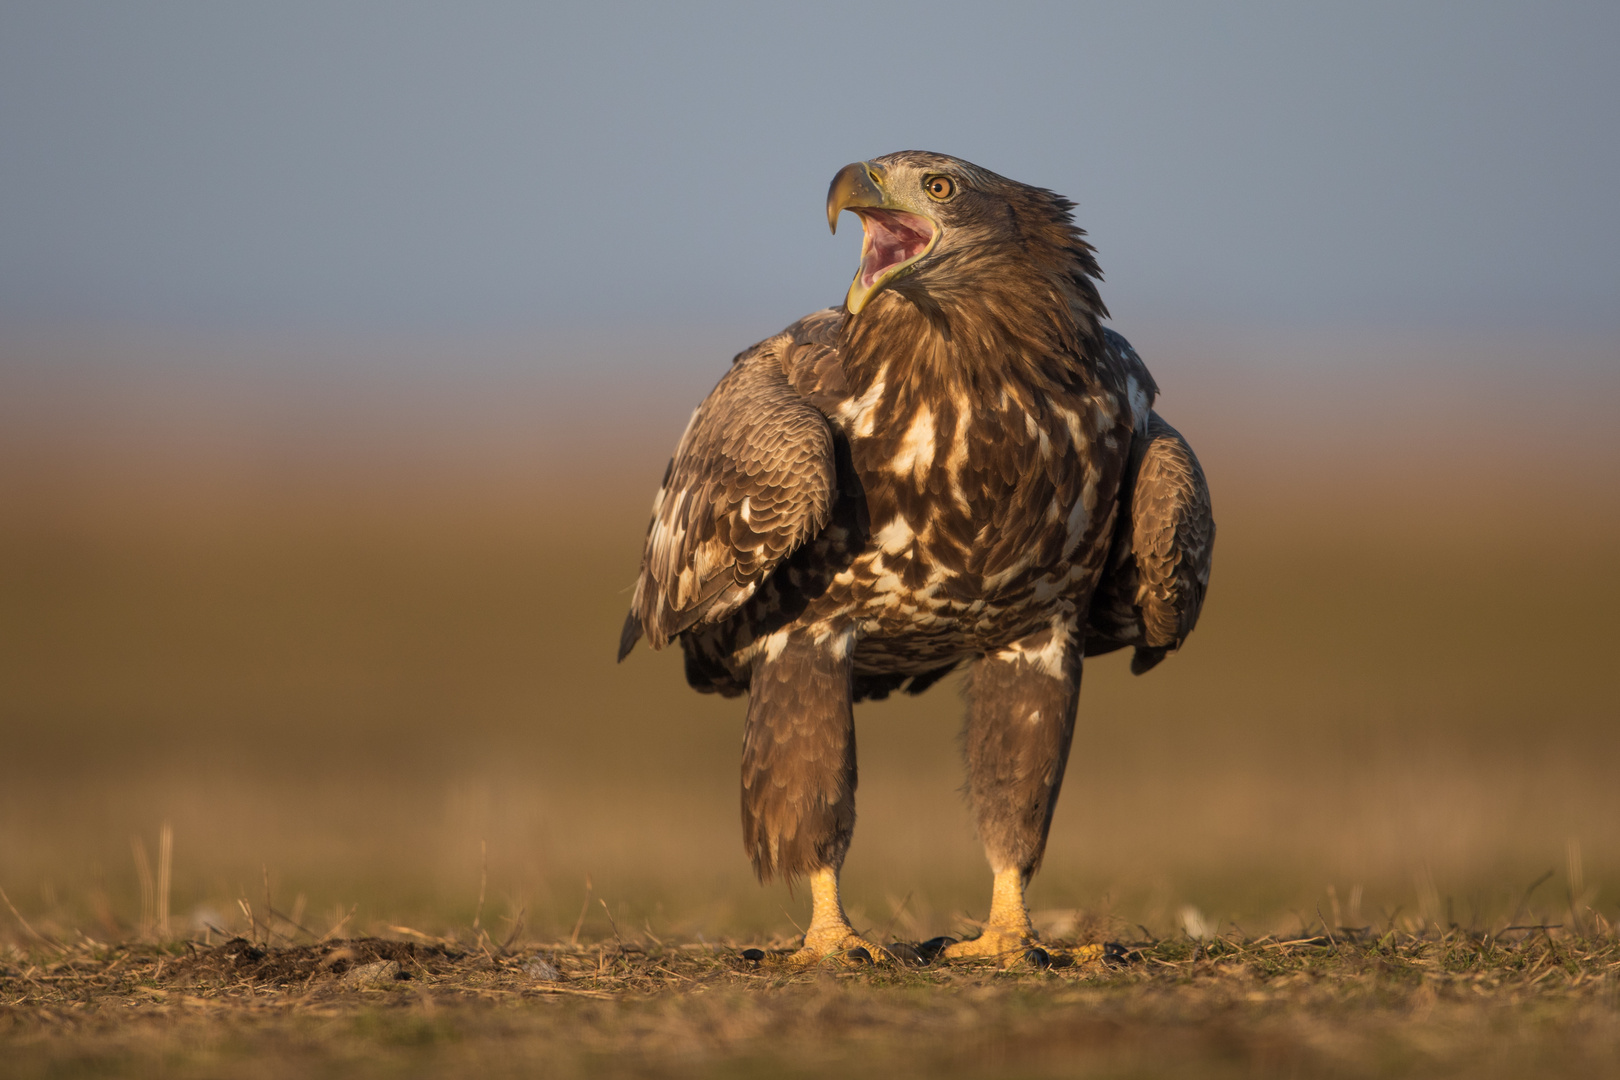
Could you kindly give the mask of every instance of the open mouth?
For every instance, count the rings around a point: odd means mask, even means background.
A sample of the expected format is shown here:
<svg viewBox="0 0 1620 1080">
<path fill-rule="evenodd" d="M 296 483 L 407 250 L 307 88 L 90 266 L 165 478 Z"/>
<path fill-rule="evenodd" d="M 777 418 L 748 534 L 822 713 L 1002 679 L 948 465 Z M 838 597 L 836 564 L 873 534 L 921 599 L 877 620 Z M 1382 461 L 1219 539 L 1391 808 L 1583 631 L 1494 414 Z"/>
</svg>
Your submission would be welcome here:
<svg viewBox="0 0 1620 1080">
<path fill-rule="evenodd" d="M 862 207 L 853 209 L 861 218 L 865 234 L 858 280 L 863 290 L 871 290 L 885 277 L 920 258 L 930 250 L 937 236 L 935 226 L 927 217 L 902 211 Z"/>
</svg>

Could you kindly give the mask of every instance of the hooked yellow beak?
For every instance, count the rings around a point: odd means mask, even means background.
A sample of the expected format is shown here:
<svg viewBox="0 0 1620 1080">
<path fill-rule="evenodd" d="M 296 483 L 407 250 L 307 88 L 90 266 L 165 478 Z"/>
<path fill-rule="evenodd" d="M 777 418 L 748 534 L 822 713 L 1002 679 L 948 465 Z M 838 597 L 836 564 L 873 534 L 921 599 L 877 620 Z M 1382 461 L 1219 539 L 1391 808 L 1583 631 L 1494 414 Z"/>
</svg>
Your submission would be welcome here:
<svg viewBox="0 0 1620 1080">
<path fill-rule="evenodd" d="M 885 205 L 884 198 L 880 185 L 884 177 L 884 172 L 881 167 L 865 162 L 854 162 L 842 168 L 836 175 L 830 185 L 827 200 L 827 216 L 831 233 L 836 234 L 837 222 L 842 210 L 860 207 L 881 207 Z"/>
<path fill-rule="evenodd" d="M 835 233 L 840 212 L 848 208 L 862 219 L 864 234 L 861 263 L 845 299 L 849 313 L 858 314 L 878 291 L 911 271 L 934 247 L 940 235 L 940 227 L 930 214 L 920 213 L 895 198 L 886 186 L 887 170 L 874 162 L 854 162 L 839 171 L 828 188 L 827 211 L 829 227 Z"/>
</svg>

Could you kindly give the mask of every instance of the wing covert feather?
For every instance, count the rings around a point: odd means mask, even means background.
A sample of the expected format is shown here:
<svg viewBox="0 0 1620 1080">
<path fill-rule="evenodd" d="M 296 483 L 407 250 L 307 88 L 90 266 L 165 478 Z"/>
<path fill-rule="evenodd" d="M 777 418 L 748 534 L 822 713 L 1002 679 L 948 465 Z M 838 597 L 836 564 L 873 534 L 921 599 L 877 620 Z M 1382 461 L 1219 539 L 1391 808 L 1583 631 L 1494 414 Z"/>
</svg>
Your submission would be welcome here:
<svg viewBox="0 0 1620 1080">
<path fill-rule="evenodd" d="M 719 621 L 736 610 L 787 556 L 827 525 L 836 491 L 836 465 L 831 431 L 825 416 L 792 387 L 784 370 L 784 352 L 791 340 L 784 335 L 768 340 L 743 353 L 694 414 L 679 443 L 654 502 L 639 578 L 621 642 L 621 659 L 644 630 L 654 647 L 661 647 L 686 629 Z"/>
<path fill-rule="evenodd" d="M 1214 531 L 1209 492 L 1199 461 L 1181 435 L 1154 412 L 1149 418 L 1149 445 L 1141 463 L 1133 493 L 1132 518 L 1132 542 L 1139 573 L 1136 601 L 1143 611 L 1146 646 L 1176 648 L 1191 632 L 1199 616 L 1209 577 Z"/>
<path fill-rule="evenodd" d="M 1129 514 L 1122 516 L 1109 564 L 1095 594 L 1088 620 L 1087 654 L 1095 655 L 1128 645 L 1136 646 L 1131 670 L 1140 675 L 1181 645 L 1196 625 L 1209 582 L 1215 529 L 1209 491 L 1201 466 L 1186 440 L 1154 411 L 1149 413 L 1146 438 L 1136 441 L 1126 491 L 1121 491 Z"/>
</svg>

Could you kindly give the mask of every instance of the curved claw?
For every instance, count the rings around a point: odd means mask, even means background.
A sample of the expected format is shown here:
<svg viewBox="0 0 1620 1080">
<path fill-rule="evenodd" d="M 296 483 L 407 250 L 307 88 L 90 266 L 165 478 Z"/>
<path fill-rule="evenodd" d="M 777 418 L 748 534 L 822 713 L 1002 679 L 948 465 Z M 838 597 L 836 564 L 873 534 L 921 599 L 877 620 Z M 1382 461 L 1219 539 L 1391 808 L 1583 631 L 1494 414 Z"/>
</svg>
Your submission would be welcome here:
<svg viewBox="0 0 1620 1080">
<path fill-rule="evenodd" d="M 889 951 L 899 963 L 913 967 L 928 967 L 937 961 L 945 948 L 955 943 L 956 939 L 942 936 L 918 943 L 896 942 L 890 945 Z"/>
</svg>

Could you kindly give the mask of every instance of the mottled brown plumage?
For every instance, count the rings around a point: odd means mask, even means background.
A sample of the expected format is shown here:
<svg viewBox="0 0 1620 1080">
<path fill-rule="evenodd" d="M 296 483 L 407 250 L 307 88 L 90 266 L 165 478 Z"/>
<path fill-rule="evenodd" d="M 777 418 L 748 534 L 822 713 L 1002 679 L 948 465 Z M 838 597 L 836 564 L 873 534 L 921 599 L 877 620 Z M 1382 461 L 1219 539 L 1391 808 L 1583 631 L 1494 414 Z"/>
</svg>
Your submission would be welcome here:
<svg viewBox="0 0 1620 1080">
<path fill-rule="evenodd" d="M 958 665 L 971 664 L 966 748 L 970 796 L 999 886 L 991 921 L 1013 939 L 1027 935 L 1020 890 L 1040 860 L 1067 757 L 1084 654 L 1135 646 L 1135 671 L 1148 669 L 1191 633 L 1207 587 L 1213 528 L 1205 479 L 1187 443 L 1150 409 L 1158 388 L 1125 338 L 1103 327 L 1095 258 L 1062 198 L 943 155 L 905 152 L 846 167 L 829 192 L 829 219 L 850 208 L 867 227 L 862 264 L 845 305 L 815 313 L 741 354 L 688 424 L 654 503 L 639 579 L 620 645 L 621 659 L 644 633 L 655 647 L 679 637 L 694 688 L 726 694 L 750 693 L 742 775 L 745 843 L 760 875 L 835 877 L 853 830 L 856 771 L 851 703 L 903 688 L 916 693 Z M 810 950 L 849 928 L 828 914 L 806 941 Z M 1017 884 L 1017 912 L 1003 898 L 1003 883 Z"/>
<path fill-rule="evenodd" d="M 1208 583 L 1214 528 L 1207 485 L 1197 458 L 1179 433 L 1154 412 L 1150 413 L 1147 437 L 1133 440 L 1130 464 L 1121 493 L 1122 518 L 1107 568 L 1094 594 L 1088 614 L 1085 655 L 1100 655 L 1128 645 L 1135 647 L 1131 670 L 1141 675 L 1181 645 L 1196 624 Z"/>
</svg>

